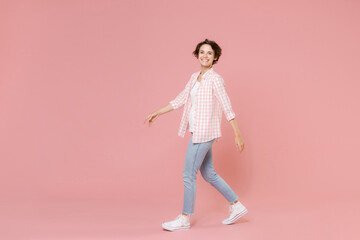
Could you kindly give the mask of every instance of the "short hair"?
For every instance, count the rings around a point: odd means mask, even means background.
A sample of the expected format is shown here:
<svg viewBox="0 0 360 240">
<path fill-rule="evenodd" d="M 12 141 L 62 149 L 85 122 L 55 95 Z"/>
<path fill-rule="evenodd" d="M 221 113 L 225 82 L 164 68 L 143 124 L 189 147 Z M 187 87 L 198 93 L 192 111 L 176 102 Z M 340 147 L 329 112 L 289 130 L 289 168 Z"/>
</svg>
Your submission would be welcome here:
<svg viewBox="0 0 360 240">
<path fill-rule="evenodd" d="M 221 52 L 222 50 L 218 44 L 214 41 L 213 41 L 206 39 L 205 40 L 197 44 L 196 48 L 193 52 L 193 54 L 197 59 L 198 57 L 199 51 L 202 45 L 205 44 L 209 44 L 214 51 L 214 59 L 212 64 L 216 64 L 219 59 L 220 55 L 221 57 Z"/>
</svg>

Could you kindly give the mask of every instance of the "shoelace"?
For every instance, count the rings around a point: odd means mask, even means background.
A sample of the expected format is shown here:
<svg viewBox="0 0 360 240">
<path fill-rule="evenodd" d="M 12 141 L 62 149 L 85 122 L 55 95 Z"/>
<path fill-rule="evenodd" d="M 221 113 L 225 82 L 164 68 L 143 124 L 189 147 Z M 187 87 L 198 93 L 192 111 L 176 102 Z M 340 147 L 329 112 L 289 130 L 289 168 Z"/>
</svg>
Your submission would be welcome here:
<svg viewBox="0 0 360 240">
<path fill-rule="evenodd" d="M 229 210 L 230 215 L 233 211 L 234 207 L 234 206 L 235 205 L 230 205 Z"/>
<path fill-rule="evenodd" d="M 186 220 L 186 216 L 185 216 L 181 214 L 179 215 L 177 215 L 179 216 L 175 219 L 181 222 L 182 223 L 184 223 Z"/>
<path fill-rule="evenodd" d="M 235 208 L 235 205 L 237 205 L 237 203 L 230 205 L 229 211 L 230 215 L 234 210 Z"/>
</svg>

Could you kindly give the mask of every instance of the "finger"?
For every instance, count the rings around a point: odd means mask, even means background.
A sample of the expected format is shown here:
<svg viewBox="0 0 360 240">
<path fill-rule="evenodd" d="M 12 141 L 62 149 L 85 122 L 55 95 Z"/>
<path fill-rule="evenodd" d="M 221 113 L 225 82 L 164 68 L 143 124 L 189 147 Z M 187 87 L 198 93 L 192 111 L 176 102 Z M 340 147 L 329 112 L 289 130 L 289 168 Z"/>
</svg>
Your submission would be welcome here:
<svg viewBox="0 0 360 240">
<path fill-rule="evenodd" d="M 144 122 L 145 123 L 149 121 L 149 119 L 147 117 Z"/>
<path fill-rule="evenodd" d="M 154 118 L 154 116 L 152 114 L 150 121 L 149 120 L 150 125 L 153 124 Z"/>
<path fill-rule="evenodd" d="M 150 115 L 149 118 L 149 122 L 151 122 L 153 117 L 153 115 Z"/>
<path fill-rule="evenodd" d="M 145 118 L 145 122 L 148 121 L 151 115 L 149 115 Z"/>
<path fill-rule="evenodd" d="M 156 116 L 153 115 L 151 120 L 151 124 L 152 123 L 157 119 L 159 115 L 154 115 Z"/>
<path fill-rule="evenodd" d="M 154 120 L 155 119 L 150 119 L 149 124 L 149 128 L 151 126 Z"/>
</svg>

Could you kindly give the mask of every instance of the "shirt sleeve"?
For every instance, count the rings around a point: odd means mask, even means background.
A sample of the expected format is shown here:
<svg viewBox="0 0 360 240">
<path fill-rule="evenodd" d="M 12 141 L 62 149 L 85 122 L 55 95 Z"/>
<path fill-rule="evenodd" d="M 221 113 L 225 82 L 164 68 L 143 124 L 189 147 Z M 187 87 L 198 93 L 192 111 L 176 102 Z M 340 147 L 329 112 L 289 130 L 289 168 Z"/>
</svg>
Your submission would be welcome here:
<svg viewBox="0 0 360 240">
<path fill-rule="evenodd" d="M 186 85 L 184 89 L 177 95 L 177 97 L 169 102 L 172 106 L 174 110 L 182 107 L 186 102 L 187 98 L 187 94 L 186 94 L 188 86 L 189 86 L 192 78 L 192 76 Z"/>
<path fill-rule="evenodd" d="M 230 100 L 226 92 L 225 87 L 224 81 L 222 77 L 215 77 L 213 81 L 213 88 L 214 94 L 217 99 L 218 100 L 226 118 L 229 121 L 235 118 L 235 114 L 232 108 Z"/>
</svg>

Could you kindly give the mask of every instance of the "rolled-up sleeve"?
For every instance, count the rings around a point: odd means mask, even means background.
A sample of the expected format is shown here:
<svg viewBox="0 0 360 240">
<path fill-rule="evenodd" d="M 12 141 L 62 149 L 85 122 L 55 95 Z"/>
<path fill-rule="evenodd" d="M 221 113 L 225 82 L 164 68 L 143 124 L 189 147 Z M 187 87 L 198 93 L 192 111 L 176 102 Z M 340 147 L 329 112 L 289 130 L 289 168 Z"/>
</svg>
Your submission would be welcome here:
<svg viewBox="0 0 360 240">
<path fill-rule="evenodd" d="M 229 121 L 235 118 L 235 114 L 232 108 L 230 100 L 226 92 L 225 87 L 224 81 L 222 77 L 215 77 L 213 80 L 213 88 L 214 94 L 216 98 L 220 104 L 221 107 L 227 120 Z"/>
<path fill-rule="evenodd" d="M 173 108 L 174 110 L 180 108 L 186 103 L 187 97 L 187 90 L 188 86 L 190 83 L 192 78 L 190 78 L 190 79 L 186 85 L 184 90 L 181 91 L 177 96 L 177 97 L 169 102 Z"/>
<path fill-rule="evenodd" d="M 177 97 L 169 102 L 172 105 L 173 109 L 177 109 L 183 106 L 185 103 L 186 98 L 185 97 L 185 88 Z"/>
</svg>

